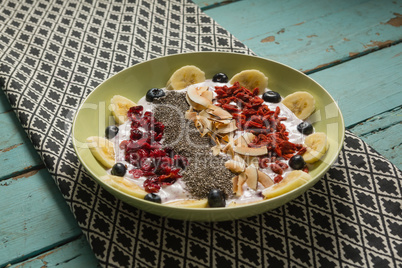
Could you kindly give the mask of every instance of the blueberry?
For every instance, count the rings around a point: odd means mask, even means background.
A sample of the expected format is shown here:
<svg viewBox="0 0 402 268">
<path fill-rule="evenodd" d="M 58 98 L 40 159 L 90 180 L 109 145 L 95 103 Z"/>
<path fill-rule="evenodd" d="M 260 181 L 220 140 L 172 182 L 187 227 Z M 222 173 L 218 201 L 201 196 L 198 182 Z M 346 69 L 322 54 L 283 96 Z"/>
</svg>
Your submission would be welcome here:
<svg viewBox="0 0 402 268">
<path fill-rule="evenodd" d="M 222 73 L 218 73 L 214 75 L 212 80 L 213 82 L 226 83 L 228 82 L 228 78 L 226 74 Z"/>
<path fill-rule="evenodd" d="M 262 97 L 264 101 L 272 103 L 279 103 L 281 101 L 281 97 L 279 93 L 274 91 L 268 91 L 264 93 Z"/>
<path fill-rule="evenodd" d="M 149 90 L 148 91 L 146 94 L 146 101 L 151 102 L 153 102 L 154 99 L 159 98 L 160 98 L 166 95 L 164 91 L 161 89 L 157 88 L 153 88 Z"/>
<path fill-rule="evenodd" d="M 210 207 L 225 207 L 226 203 L 225 202 L 225 197 L 224 192 L 218 189 L 211 189 L 208 195 L 208 203 Z"/>
<path fill-rule="evenodd" d="M 119 128 L 117 126 L 113 125 L 112 126 L 108 126 L 105 131 L 105 135 L 107 139 L 110 139 L 114 137 L 118 134 L 119 130 Z"/>
<path fill-rule="evenodd" d="M 297 130 L 301 133 L 305 135 L 309 135 L 313 133 L 313 126 L 309 123 L 305 121 L 301 122 L 301 123 L 297 125 Z"/>
<path fill-rule="evenodd" d="M 148 193 L 144 198 L 145 200 L 157 203 L 161 203 L 161 197 L 158 195 L 154 193 Z"/>
<path fill-rule="evenodd" d="M 306 164 L 302 156 L 300 155 L 293 155 L 289 160 L 289 165 L 292 169 L 299 170 L 303 169 L 304 168 Z"/>
<path fill-rule="evenodd" d="M 116 163 L 112 168 L 111 173 L 113 175 L 122 177 L 124 176 L 126 172 L 126 168 L 124 164 L 120 163 Z"/>
</svg>

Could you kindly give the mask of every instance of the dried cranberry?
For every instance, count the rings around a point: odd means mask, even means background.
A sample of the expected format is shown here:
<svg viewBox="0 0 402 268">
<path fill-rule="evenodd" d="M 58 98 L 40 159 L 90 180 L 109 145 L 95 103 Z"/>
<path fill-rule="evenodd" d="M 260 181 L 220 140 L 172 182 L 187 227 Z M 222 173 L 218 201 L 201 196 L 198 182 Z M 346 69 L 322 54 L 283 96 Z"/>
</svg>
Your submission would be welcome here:
<svg viewBox="0 0 402 268">
<path fill-rule="evenodd" d="M 161 149 L 162 147 L 160 143 L 156 142 L 152 142 L 149 146 L 149 149 L 152 149 L 150 150 L 155 149 Z"/>
<path fill-rule="evenodd" d="M 146 117 L 153 117 L 153 113 L 149 111 L 146 111 L 143 116 Z"/>
<path fill-rule="evenodd" d="M 137 119 L 132 119 L 131 126 L 131 128 L 139 128 L 140 126 L 140 121 Z"/>
<path fill-rule="evenodd" d="M 176 182 L 177 178 L 176 179 L 174 175 L 171 175 L 174 173 L 170 173 L 167 175 L 160 175 L 159 178 L 159 182 L 163 185 L 171 185 Z"/>
<path fill-rule="evenodd" d="M 170 173 L 172 169 L 170 166 L 166 165 L 158 165 L 155 170 L 155 174 L 160 175 L 166 175 L 170 174 Z"/>
<path fill-rule="evenodd" d="M 153 158 L 166 156 L 166 152 L 163 150 L 158 149 L 154 149 L 150 151 L 149 156 L 150 157 L 152 157 Z"/>
<path fill-rule="evenodd" d="M 270 159 L 268 158 L 260 158 L 259 163 L 260 168 L 267 168 L 269 163 L 270 163 Z"/>
<path fill-rule="evenodd" d="M 153 177 L 148 178 L 144 181 L 143 186 L 146 192 L 151 193 L 155 193 L 159 192 L 161 186 L 159 184 L 159 178 L 157 176 L 153 176 Z"/>
<path fill-rule="evenodd" d="M 128 140 L 124 140 L 119 144 L 119 148 L 121 149 L 125 149 L 127 145 L 129 142 Z"/>
<path fill-rule="evenodd" d="M 157 133 L 159 133 L 157 134 L 163 133 L 165 126 L 160 122 L 155 122 L 153 126 L 153 130 Z"/>
<path fill-rule="evenodd" d="M 144 149 L 140 149 L 136 152 L 142 160 L 142 158 L 147 158 L 149 156 L 148 152 Z"/>
<path fill-rule="evenodd" d="M 132 128 L 134 129 L 131 129 L 130 134 L 130 139 L 133 140 L 138 140 L 142 138 L 143 136 L 143 132 L 140 130 L 136 128 Z"/>
<path fill-rule="evenodd" d="M 150 144 L 147 141 L 147 139 L 143 139 L 145 138 L 141 139 L 136 142 L 137 144 L 138 149 L 142 148 L 140 149 L 150 150 L 151 148 Z"/>
<path fill-rule="evenodd" d="M 281 175 L 283 174 L 283 170 L 278 164 L 274 163 L 275 164 L 271 164 L 270 167 L 273 172 L 277 174 Z"/>
<path fill-rule="evenodd" d="M 128 172 L 133 175 L 134 178 L 139 178 L 143 176 L 143 171 L 139 169 L 133 169 Z"/>
<path fill-rule="evenodd" d="M 277 175 L 274 179 L 274 183 L 278 183 L 283 180 L 283 177 L 281 175 Z"/>
<path fill-rule="evenodd" d="M 154 163 L 152 161 L 144 160 L 146 161 L 141 161 L 141 168 L 139 168 L 143 171 L 152 171 L 150 172 L 154 171 L 155 167 Z"/>
<path fill-rule="evenodd" d="M 134 152 L 140 149 L 142 147 L 137 143 L 139 142 L 130 141 L 126 144 L 125 149 L 126 153 Z"/>
<path fill-rule="evenodd" d="M 143 112 L 143 106 L 139 105 L 140 106 L 134 106 L 130 108 L 127 114 L 129 118 L 134 119 L 141 117 Z"/>
</svg>

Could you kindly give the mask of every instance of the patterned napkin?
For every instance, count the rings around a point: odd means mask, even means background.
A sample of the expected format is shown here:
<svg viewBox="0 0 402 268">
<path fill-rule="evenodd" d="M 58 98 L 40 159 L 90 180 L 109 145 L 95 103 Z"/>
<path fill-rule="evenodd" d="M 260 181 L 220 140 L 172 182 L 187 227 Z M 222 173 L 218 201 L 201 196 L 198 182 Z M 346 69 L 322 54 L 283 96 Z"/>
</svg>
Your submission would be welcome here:
<svg viewBox="0 0 402 268">
<path fill-rule="evenodd" d="M 75 216 L 102 266 L 107 267 L 333 267 L 402 267 L 402 198 L 401 171 L 355 136 L 347 131 L 345 144 L 337 163 L 313 188 L 292 202 L 273 211 L 242 220 L 212 223 L 187 222 L 158 217 L 132 207 L 116 199 L 94 182 L 81 166 L 73 150 L 69 131 L 73 114 L 91 90 L 113 74 L 131 65 L 160 56 L 193 51 L 226 51 L 253 54 L 250 50 L 205 14 L 195 5 L 188 0 L 88 1 L 5 0 L 0 5 L 0 75 L 4 90 L 30 139 L 38 151 Z"/>
</svg>

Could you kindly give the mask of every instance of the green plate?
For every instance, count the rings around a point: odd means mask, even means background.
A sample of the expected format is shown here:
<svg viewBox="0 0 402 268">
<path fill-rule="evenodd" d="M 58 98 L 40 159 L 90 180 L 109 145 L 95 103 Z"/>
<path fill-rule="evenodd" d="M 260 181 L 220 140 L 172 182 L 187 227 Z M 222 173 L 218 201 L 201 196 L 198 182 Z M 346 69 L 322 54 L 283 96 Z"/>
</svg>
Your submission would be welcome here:
<svg viewBox="0 0 402 268">
<path fill-rule="evenodd" d="M 217 221 L 232 220 L 259 214 L 278 207 L 299 196 L 313 185 L 327 172 L 331 165 L 335 162 L 342 147 L 344 139 L 344 121 L 338 106 L 334 100 L 325 89 L 312 79 L 299 71 L 277 62 L 257 57 L 231 53 L 213 52 L 197 52 L 168 56 L 154 59 L 133 66 L 122 71 L 108 79 L 96 88 L 86 99 L 82 104 L 75 117 L 73 124 L 73 146 L 83 166 L 101 186 L 121 200 L 131 205 L 148 212 L 159 215 L 182 220 L 205 221 Z M 92 155 L 85 143 L 86 138 L 90 136 L 104 136 L 105 128 L 114 122 L 108 108 L 112 95 L 119 94 L 137 102 L 152 87 L 164 87 L 173 72 L 184 65 L 196 65 L 205 72 L 207 79 L 219 72 L 224 72 L 230 77 L 239 72 L 248 69 L 257 69 L 263 72 L 269 79 L 269 88 L 285 96 L 293 92 L 302 90 L 310 92 L 316 98 L 316 111 L 310 118 L 317 132 L 326 132 L 330 143 L 330 148 L 322 160 L 314 164 L 310 172 L 313 178 L 310 182 L 296 189 L 278 197 L 260 202 L 236 207 L 195 209 L 172 207 L 150 202 L 131 196 L 111 187 L 103 182 L 100 177 L 106 174 L 105 170 Z"/>
</svg>

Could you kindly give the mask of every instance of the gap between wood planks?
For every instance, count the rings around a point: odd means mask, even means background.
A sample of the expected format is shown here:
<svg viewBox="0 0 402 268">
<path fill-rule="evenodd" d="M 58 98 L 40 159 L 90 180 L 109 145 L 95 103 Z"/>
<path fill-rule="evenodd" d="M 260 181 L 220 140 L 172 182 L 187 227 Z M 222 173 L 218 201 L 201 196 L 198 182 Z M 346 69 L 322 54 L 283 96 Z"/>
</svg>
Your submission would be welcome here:
<svg viewBox="0 0 402 268">
<path fill-rule="evenodd" d="M 240 0 L 225 0 L 227 1 L 216 2 L 213 4 L 212 4 L 202 7 L 199 8 L 203 11 L 211 9 L 217 7 L 229 4 L 236 2 L 242 1 Z"/>
<path fill-rule="evenodd" d="M 74 236 L 69 239 L 63 240 L 61 242 L 51 246 L 47 248 L 46 247 L 42 249 L 35 252 L 33 252 L 22 257 L 17 258 L 10 261 L 5 267 L 15 266 L 15 268 L 19 267 L 23 267 L 30 262 L 34 261 L 38 259 L 42 260 L 46 257 L 56 252 L 57 251 L 62 250 L 62 247 L 76 240 L 78 240 L 84 235 L 82 232 L 81 234 Z M 64 261 L 63 263 L 66 263 L 80 256 L 78 255 L 74 257 Z M 47 267 L 45 261 L 43 267 Z"/>
<path fill-rule="evenodd" d="M 362 124 L 372 121 L 376 120 L 378 117 L 378 120 L 381 120 L 382 115 L 388 114 L 391 113 L 398 113 L 398 111 L 402 110 L 402 105 L 396 107 L 394 107 L 386 111 L 384 111 L 369 118 L 363 120 L 359 122 L 353 124 L 345 128 L 352 131 L 354 131 L 352 129 Z M 368 132 L 360 134 L 362 135 L 360 136 L 366 136 L 374 132 L 383 131 L 395 125 L 397 125 L 391 122 L 388 124 L 378 128 L 372 129 Z"/>
<path fill-rule="evenodd" d="M 349 61 L 360 57 L 379 50 L 400 44 L 402 40 L 393 41 L 389 40 L 388 41 L 382 42 L 374 42 L 366 47 L 370 47 L 369 48 L 361 52 L 351 53 L 349 53 L 349 57 L 345 57 L 334 61 L 317 66 L 315 68 L 303 71 L 301 71 L 307 75 L 309 75 L 326 69 Z"/>
<path fill-rule="evenodd" d="M 40 171 L 41 169 L 45 169 L 46 168 L 44 164 L 43 163 L 38 165 L 25 167 L 24 169 L 13 173 L 6 176 L 0 178 L 0 181 L 10 179 L 17 180 L 23 178 L 28 178 L 34 175 Z M 2 185 L 5 186 L 7 185 Z"/>
</svg>

